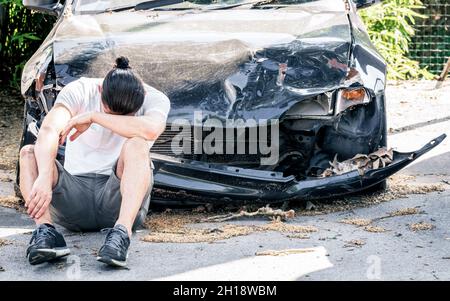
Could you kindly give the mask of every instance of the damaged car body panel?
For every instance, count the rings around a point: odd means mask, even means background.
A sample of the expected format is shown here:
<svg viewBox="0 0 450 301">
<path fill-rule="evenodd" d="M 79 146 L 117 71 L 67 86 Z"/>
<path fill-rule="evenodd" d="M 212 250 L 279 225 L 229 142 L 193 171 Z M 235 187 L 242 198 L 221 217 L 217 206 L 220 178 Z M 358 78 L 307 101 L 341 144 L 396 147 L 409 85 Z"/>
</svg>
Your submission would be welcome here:
<svg viewBox="0 0 450 301">
<path fill-rule="evenodd" d="M 164 92 L 172 102 L 166 130 L 152 147 L 152 159 L 156 167 L 154 199 L 170 202 L 183 199 L 188 195 L 198 199 L 275 200 L 318 198 L 355 192 L 379 183 L 414 160 L 419 155 L 394 153 L 393 161 L 387 166 L 359 175 L 354 172 L 326 177 L 321 176 L 333 159 L 346 160 L 358 154 L 369 154 L 386 145 L 385 81 L 386 65 L 370 41 L 353 3 L 346 0 L 284 0 L 228 4 L 204 5 L 193 1 L 149 9 L 126 9 L 92 12 L 92 7 L 83 6 L 83 0 L 68 0 L 51 33 L 25 67 L 22 80 L 22 92 L 26 99 L 26 117 L 22 145 L 33 143 L 43 118 L 64 86 L 81 77 L 104 77 L 116 57 L 120 55 L 129 57 L 134 69 L 145 82 Z M 235 144 L 243 143 L 248 149 L 250 131 L 260 125 L 259 121 L 275 120 L 279 129 L 276 143 L 273 136 L 268 136 L 269 144 L 277 143 L 279 159 L 271 164 L 260 164 L 264 154 L 240 154 L 224 152 L 213 154 L 197 153 L 193 151 L 196 139 L 191 135 L 182 138 L 191 142 L 187 152 L 174 152 L 173 143 L 180 134 L 179 120 L 186 121 L 196 132 L 196 111 L 202 112 L 200 123 L 210 120 L 219 120 L 214 126 L 237 133 Z M 225 125 L 229 120 L 247 123 L 248 128 L 239 134 L 238 125 Z M 420 152 L 429 150 L 440 142 L 441 137 Z M 58 159 L 64 160 L 64 147 L 60 147 Z"/>
</svg>

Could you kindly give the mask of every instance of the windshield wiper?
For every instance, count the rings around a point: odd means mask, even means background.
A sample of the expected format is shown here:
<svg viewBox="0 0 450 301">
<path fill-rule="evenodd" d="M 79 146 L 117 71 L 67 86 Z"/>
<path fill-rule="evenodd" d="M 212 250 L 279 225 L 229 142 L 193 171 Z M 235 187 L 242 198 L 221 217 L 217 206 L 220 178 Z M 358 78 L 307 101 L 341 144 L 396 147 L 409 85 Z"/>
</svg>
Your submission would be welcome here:
<svg viewBox="0 0 450 301">
<path fill-rule="evenodd" d="M 148 0 L 150 1 L 146 1 L 136 4 L 137 5 L 132 5 L 116 7 L 105 10 L 108 11 L 114 11 L 119 12 L 117 11 L 122 11 L 134 8 L 136 11 L 139 10 L 145 10 L 153 8 L 172 5 L 177 4 L 184 2 L 184 0 Z"/>
</svg>

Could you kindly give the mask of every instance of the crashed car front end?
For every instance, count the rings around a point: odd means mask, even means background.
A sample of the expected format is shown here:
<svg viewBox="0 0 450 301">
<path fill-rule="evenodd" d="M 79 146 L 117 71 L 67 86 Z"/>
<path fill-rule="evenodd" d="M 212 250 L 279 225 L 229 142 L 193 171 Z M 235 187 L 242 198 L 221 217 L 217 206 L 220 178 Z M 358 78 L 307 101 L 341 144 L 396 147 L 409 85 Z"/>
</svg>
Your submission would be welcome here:
<svg viewBox="0 0 450 301">
<path fill-rule="evenodd" d="M 330 197 L 359 191 L 378 184 L 438 144 L 444 137 L 435 139 L 419 151 L 408 153 L 392 152 L 390 160 L 383 160 L 363 170 L 357 166 L 342 172 L 330 171 L 330 162 L 344 162 L 360 154 L 369 154 L 386 149 L 385 75 L 386 65 L 371 43 L 354 7 L 346 1 L 324 0 L 272 9 L 257 8 L 195 11 L 129 11 L 99 14 L 71 14 L 72 8 L 68 6 L 41 48 L 26 65 L 22 82 L 22 91 L 27 100 L 23 144 L 33 143 L 43 118 L 51 107 L 60 89 L 79 77 L 104 77 L 117 53 L 129 57 L 134 68 L 147 83 L 165 92 L 171 100 L 171 109 L 166 130 L 154 144 L 151 151 L 155 169 L 154 201 L 187 203 L 241 200 L 266 202 Z M 59 157 L 63 161 L 64 148 L 60 148 Z M 209 140 L 209 149 L 203 146 Z"/>
</svg>

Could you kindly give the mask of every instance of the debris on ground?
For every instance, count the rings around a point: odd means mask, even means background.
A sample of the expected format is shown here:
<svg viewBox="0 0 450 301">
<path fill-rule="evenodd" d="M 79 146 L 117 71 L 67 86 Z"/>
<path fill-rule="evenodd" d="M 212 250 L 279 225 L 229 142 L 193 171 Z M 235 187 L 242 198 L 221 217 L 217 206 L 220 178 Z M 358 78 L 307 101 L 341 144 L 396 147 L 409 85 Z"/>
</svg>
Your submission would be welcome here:
<svg viewBox="0 0 450 301">
<path fill-rule="evenodd" d="M 378 221 L 383 219 L 395 217 L 400 216 L 411 215 L 415 214 L 424 213 L 423 212 L 416 208 L 404 208 L 391 212 L 384 216 L 378 217 L 372 219 L 356 218 L 345 219 L 340 221 L 341 223 L 353 225 L 360 227 L 366 227 L 363 229 L 369 232 L 385 232 L 386 230 L 380 227 L 372 226 L 371 225 L 374 221 Z"/>
<path fill-rule="evenodd" d="M 15 196 L 10 195 L 8 196 L 0 196 L 0 206 L 6 207 L 9 208 L 14 209 L 20 212 L 26 212 L 25 208 L 24 207 L 23 201 L 19 198 Z"/>
<path fill-rule="evenodd" d="M 63 262 L 60 262 L 55 264 L 56 268 L 60 270 L 63 269 L 64 269 L 65 265 Z"/>
<path fill-rule="evenodd" d="M 287 238 L 300 239 L 308 239 L 311 237 L 307 234 L 303 233 L 296 233 L 294 234 L 290 234 L 286 235 Z"/>
<path fill-rule="evenodd" d="M 415 231 L 421 231 L 430 230 L 434 228 L 434 225 L 424 222 L 420 222 L 418 223 L 414 223 L 409 226 L 410 230 Z"/>
<path fill-rule="evenodd" d="M 207 229 L 183 228 L 176 230 L 175 229 L 158 232 L 152 232 L 141 239 L 146 242 L 161 243 L 189 243 L 212 242 L 220 240 L 223 240 L 238 236 L 244 236 L 255 232 L 254 227 L 245 226 L 225 225 L 219 228 Z"/>
<path fill-rule="evenodd" d="M 0 268 L 0 272 L 5 272 L 5 270 L 1 265 Z"/>
<path fill-rule="evenodd" d="M 1 247 L 12 244 L 13 243 L 5 239 L 1 239 L 0 237 L 0 247 Z"/>
<path fill-rule="evenodd" d="M 391 212 L 384 216 L 378 217 L 373 219 L 372 221 L 378 221 L 384 219 L 396 217 L 401 216 L 411 215 L 425 213 L 417 208 L 403 208 L 395 211 Z"/>
<path fill-rule="evenodd" d="M 367 243 L 363 240 L 354 239 L 354 240 L 347 241 L 345 245 L 344 244 L 345 249 L 347 247 L 361 247 Z"/>
<path fill-rule="evenodd" d="M 252 225 L 248 226 L 244 225 L 226 224 L 222 226 L 203 227 L 198 224 L 205 220 L 205 214 L 199 214 L 177 213 L 173 211 L 169 213 L 154 214 L 148 218 L 145 224 L 148 229 L 150 229 L 150 233 L 142 238 L 143 241 L 150 242 L 157 242 L 187 243 L 210 242 L 227 239 L 238 236 L 243 236 L 258 232 L 268 232 L 272 231 L 293 234 L 301 234 L 317 232 L 318 228 L 307 225 L 298 225 L 288 224 L 278 220 L 272 220 L 271 222 L 261 225 Z"/>
<path fill-rule="evenodd" d="M 384 202 L 390 201 L 395 199 L 404 198 L 410 195 L 425 194 L 432 192 L 441 192 L 445 190 L 444 185 L 440 183 L 436 184 L 429 184 L 423 183 L 419 184 L 413 183 L 406 183 L 402 180 L 403 176 L 401 175 L 395 175 L 389 179 L 388 183 L 388 187 L 386 191 L 381 192 L 368 195 L 362 196 L 361 201 L 362 205 L 365 206 L 377 204 Z"/>
<path fill-rule="evenodd" d="M 368 232 L 375 233 L 380 233 L 388 231 L 384 228 L 379 226 L 375 226 L 369 225 L 364 227 L 363 226 L 363 230 Z"/>
<path fill-rule="evenodd" d="M 445 186 L 441 183 L 423 183 L 419 184 L 410 182 L 411 183 L 406 183 L 410 177 L 401 175 L 397 175 L 392 177 L 392 181 L 388 185 L 392 186 L 390 190 L 395 194 L 393 198 L 398 198 L 413 194 L 426 194 L 432 192 L 440 192 L 445 191 Z"/>
<path fill-rule="evenodd" d="M 356 170 L 358 171 L 360 175 L 364 175 L 366 171 L 375 169 L 382 168 L 390 164 L 393 160 L 393 149 L 380 148 L 376 151 L 368 155 L 362 154 L 356 154 L 353 158 L 340 162 L 338 162 L 336 154 L 333 161 L 329 163 L 330 167 L 325 170 L 321 175 L 323 177 L 327 177 L 335 175 L 339 175 L 350 172 Z"/>
<path fill-rule="evenodd" d="M 287 233 L 308 233 L 317 232 L 318 230 L 316 227 L 312 226 L 306 226 L 290 224 L 287 224 L 283 222 L 279 221 L 273 221 L 269 223 L 262 226 L 258 226 L 261 230 L 266 231 L 273 231 Z"/>
<path fill-rule="evenodd" d="M 372 223 L 372 220 L 368 219 L 360 218 L 351 218 L 349 219 L 345 219 L 340 221 L 341 223 L 358 226 L 358 227 L 367 226 Z"/>
<path fill-rule="evenodd" d="M 342 223 L 352 225 L 359 227 L 362 227 L 363 230 L 368 232 L 375 233 L 379 233 L 384 232 L 387 230 L 381 227 L 377 226 L 370 225 L 374 221 L 370 219 L 358 218 L 349 218 L 351 219 L 346 219 L 339 221 Z"/>
<path fill-rule="evenodd" d="M 182 210 L 175 210 L 177 211 L 171 209 L 161 213 L 153 213 L 147 217 L 145 224 L 146 228 L 150 229 L 152 232 L 171 231 L 176 231 L 184 228 L 187 224 L 191 224 L 200 223 L 201 220 L 207 216 L 205 214 L 193 213 L 188 211 Z"/>
<path fill-rule="evenodd" d="M 0 175 L 0 182 L 11 182 L 13 181 L 10 176 L 6 175 Z"/>
<path fill-rule="evenodd" d="M 248 217 L 265 216 L 274 219 L 286 220 L 295 216 L 295 210 L 290 210 L 286 211 L 279 209 L 273 209 L 268 206 L 260 208 L 254 212 L 250 212 L 243 210 L 237 213 L 231 213 L 209 217 L 203 220 L 203 222 L 222 222 L 243 217 Z"/>
<path fill-rule="evenodd" d="M 305 216 L 313 216 L 326 214 L 343 211 L 348 211 L 357 208 L 367 207 L 396 199 L 409 197 L 409 195 L 422 194 L 426 194 L 432 192 L 441 192 L 445 190 L 445 184 L 441 183 L 416 183 L 412 181 L 416 178 L 414 176 L 399 174 L 395 174 L 388 179 L 387 189 L 384 191 L 378 191 L 371 193 L 365 193 L 360 195 L 348 196 L 339 198 L 325 199 L 315 203 L 315 210 L 307 210 L 303 207 L 296 208 L 296 215 Z"/>
<path fill-rule="evenodd" d="M 403 216 L 408 215 L 412 215 L 422 213 L 418 208 L 403 208 L 389 213 L 387 217 Z"/>
<path fill-rule="evenodd" d="M 301 254 L 314 252 L 316 250 L 310 249 L 287 249 L 285 250 L 272 250 L 260 251 L 255 253 L 256 256 L 283 256 L 295 254 Z"/>
</svg>

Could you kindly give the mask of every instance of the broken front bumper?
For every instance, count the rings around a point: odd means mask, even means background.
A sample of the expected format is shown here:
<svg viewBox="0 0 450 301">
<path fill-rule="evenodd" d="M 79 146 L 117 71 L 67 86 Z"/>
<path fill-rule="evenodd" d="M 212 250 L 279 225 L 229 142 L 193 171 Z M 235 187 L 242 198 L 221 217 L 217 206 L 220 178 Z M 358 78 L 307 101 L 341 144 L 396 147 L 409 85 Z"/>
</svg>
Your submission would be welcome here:
<svg viewBox="0 0 450 301">
<path fill-rule="evenodd" d="M 192 204 L 208 202 L 221 202 L 228 203 L 232 201 L 278 202 L 293 200 L 317 199 L 343 195 L 364 190 L 381 182 L 438 145 L 446 138 L 444 134 L 432 140 L 417 151 L 405 153 L 394 151 L 394 159 L 389 165 L 383 168 L 370 170 L 362 175 L 356 170 L 341 175 L 319 178 L 309 178 L 301 181 L 292 176 L 284 177 L 282 173 L 232 167 L 205 163 L 197 161 L 184 160 L 157 154 L 152 154 L 152 159 L 155 166 L 155 176 L 153 202 L 158 203 L 171 203 Z"/>
</svg>

